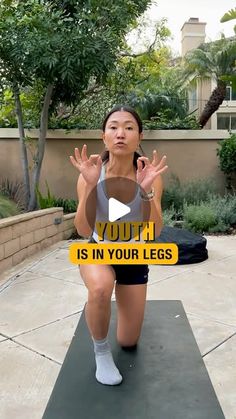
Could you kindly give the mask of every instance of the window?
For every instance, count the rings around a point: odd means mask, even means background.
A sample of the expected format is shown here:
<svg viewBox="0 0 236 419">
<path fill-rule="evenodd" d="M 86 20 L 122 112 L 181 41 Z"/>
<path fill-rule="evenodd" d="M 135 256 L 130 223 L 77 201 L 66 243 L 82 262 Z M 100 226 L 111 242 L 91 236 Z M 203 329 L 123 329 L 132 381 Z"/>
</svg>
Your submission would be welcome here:
<svg viewBox="0 0 236 419">
<path fill-rule="evenodd" d="M 228 85 L 226 88 L 226 95 L 225 100 L 228 101 L 236 100 L 236 90 L 235 86 L 231 85 Z"/>
<path fill-rule="evenodd" d="M 227 86 L 226 89 L 226 95 L 225 100 L 229 101 L 233 99 L 231 99 L 232 97 L 232 88 L 231 86 Z"/>
<path fill-rule="evenodd" d="M 217 116 L 217 129 L 234 130 L 236 130 L 236 113 L 231 113 L 233 114 L 227 113 L 218 113 Z"/>
<path fill-rule="evenodd" d="M 197 106 L 197 92 L 195 87 L 194 87 L 188 90 L 188 97 L 189 109 L 190 111 L 196 108 Z"/>
</svg>

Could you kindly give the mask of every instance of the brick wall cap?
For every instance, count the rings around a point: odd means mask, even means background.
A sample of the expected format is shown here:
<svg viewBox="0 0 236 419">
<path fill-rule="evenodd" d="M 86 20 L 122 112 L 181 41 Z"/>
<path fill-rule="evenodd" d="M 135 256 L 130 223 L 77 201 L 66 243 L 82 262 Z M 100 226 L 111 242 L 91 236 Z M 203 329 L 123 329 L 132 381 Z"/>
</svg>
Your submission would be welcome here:
<svg viewBox="0 0 236 419">
<path fill-rule="evenodd" d="M 54 207 L 52 208 L 51 208 L 40 210 L 25 213 L 14 216 L 8 217 L 0 220 L 0 229 L 9 226 L 11 226 L 20 222 L 28 221 L 29 220 L 46 215 L 56 213 L 60 213 L 60 216 L 64 215 L 63 214 L 63 208 L 61 207 Z"/>
</svg>

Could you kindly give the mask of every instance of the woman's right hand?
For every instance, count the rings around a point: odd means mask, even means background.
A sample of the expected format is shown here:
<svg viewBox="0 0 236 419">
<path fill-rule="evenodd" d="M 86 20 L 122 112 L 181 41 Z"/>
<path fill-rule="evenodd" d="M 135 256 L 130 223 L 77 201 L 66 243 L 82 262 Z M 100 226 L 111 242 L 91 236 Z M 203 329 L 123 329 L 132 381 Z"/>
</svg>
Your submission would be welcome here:
<svg viewBox="0 0 236 419">
<path fill-rule="evenodd" d="M 78 148 L 75 148 L 75 152 L 74 156 L 70 156 L 70 160 L 74 167 L 78 170 L 79 170 L 87 184 L 94 186 L 96 185 L 99 179 L 101 171 L 102 164 L 102 160 L 100 154 L 92 155 L 88 158 L 87 155 L 87 147 L 85 143 L 82 148 L 81 155 Z"/>
</svg>

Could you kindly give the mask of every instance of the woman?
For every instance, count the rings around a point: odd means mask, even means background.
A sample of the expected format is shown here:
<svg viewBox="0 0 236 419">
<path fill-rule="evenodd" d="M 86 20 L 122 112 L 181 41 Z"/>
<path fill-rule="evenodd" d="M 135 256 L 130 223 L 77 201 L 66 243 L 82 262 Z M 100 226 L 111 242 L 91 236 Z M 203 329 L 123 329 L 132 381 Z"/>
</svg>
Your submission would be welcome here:
<svg viewBox="0 0 236 419">
<path fill-rule="evenodd" d="M 105 199 L 107 206 L 109 197 L 113 197 L 125 203 L 133 202 L 139 210 L 144 212 L 148 202 L 150 209 L 150 221 L 155 222 L 155 236 L 159 235 L 162 228 L 161 198 L 163 186 L 161 176 L 167 169 L 165 155 L 159 163 L 156 151 L 153 151 L 153 159 L 151 163 L 148 158 L 137 153 L 143 136 L 142 129 L 142 123 L 139 116 L 131 107 L 121 106 L 112 109 L 106 117 L 103 124 L 103 140 L 106 150 L 103 156 L 97 155 L 87 156 L 86 145 L 84 145 L 81 152 L 75 148 L 75 156 L 70 156 L 71 162 L 80 172 L 77 185 L 79 203 L 75 220 L 75 225 L 80 235 L 86 237 L 93 235 L 92 242 L 96 241 L 95 216 L 93 229 L 86 213 L 86 201 L 104 178 L 106 186 L 106 193 L 103 197 L 101 192 L 97 193 L 95 207 L 102 206 Z M 111 298 L 114 286 L 117 306 L 117 341 L 124 348 L 133 348 L 137 344 L 141 331 L 144 315 L 148 274 L 148 265 L 80 265 L 80 272 L 88 291 L 88 299 L 85 310 L 86 320 L 94 345 L 96 365 L 96 378 L 100 383 L 108 385 L 116 385 L 121 383 L 122 377 L 114 362 L 107 337 L 109 326 L 111 310 Z M 132 187 L 124 188 L 124 183 L 127 178 L 140 186 L 138 195 Z M 112 187 L 108 181 L 113 178 Z M 122 201 L 121 194 L 125 195 Z M 126 221 L 124 216 L 121 221 Z"/>
</svg>

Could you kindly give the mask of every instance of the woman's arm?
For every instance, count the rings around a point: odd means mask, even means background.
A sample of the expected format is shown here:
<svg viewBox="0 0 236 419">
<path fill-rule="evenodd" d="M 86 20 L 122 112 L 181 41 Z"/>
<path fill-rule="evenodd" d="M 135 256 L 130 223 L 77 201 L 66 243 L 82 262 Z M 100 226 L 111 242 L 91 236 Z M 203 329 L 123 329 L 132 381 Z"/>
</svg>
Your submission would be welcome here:
<svg viewBox="0 0 236 419">
<path fill-rule="evenodd" d="M 76 228 L 79 234 L 83 237 L 89 237 L 93 230 L 96 216 L 96 186 L 100 176 L 102 164 L 102 158 L 98 155 L 91 155 L 88 159 L 87 152 L 87 147 L 85 143 L 80 154 L 79 148 L 75 148 L 75 152 L 74 156 L 70 156 L 71 162 L 76 169 L 80 171 L 80 174 L 77 183 L 77 193 L 79 202 L 74 222 Z"/>
<path fill-rule="evenodd" d="M 83 237 L 88 237 L 91 235 L 95 221 L 96 211 L 96 187 L 86 183 L 82 175 L 79 175 L 77 186 L 77 192 L 79 204 L 78 205 L 74 223 L 75 226 L 79 235 Z"/>
<path fill-rule="evenodd" d="M 158 176 L 154 181 L 153 183 L 154 195 L 153 199 L 149 201 L 142 201 L 143 203 L 143 210 L 144 214 L 148 214 L 148 220 L 147 220 L 145 216 L 145 221 L 150 221 L 154 222 L 155 224 L 155 237 L 158 237 L 161 233 L 162 228 L 163 226 L 162 211 L 161 204 L 161 200 L 163 189 L 163 184 L 162 177 Z"/>
<path fill-rule="evenodd" d="M 161 160 L 159 161 L 156 150 L 154 150 L 152 164 L 147 157 L 143 156 L 139 157 L 137 161 L 137 181 L 142 189 L 142 194 L 144 195 L 143 204 L 143 215 L 145 221 L 153 221 L 155 224 L 155 237 L 159 236 L 161 232 L 163 225 L 162 217 L 161 200 L 163 190 L 163 186 L 161 174 L 165 172 L 169 168 L 166 164 L 166 156 L 163 156 Z M 149 200 L 145 200 L 145 194 L 149 194 L 153 189 L 154 193 L 153 198 Z"/>
</svg>

